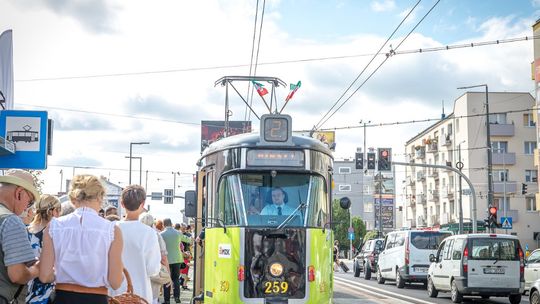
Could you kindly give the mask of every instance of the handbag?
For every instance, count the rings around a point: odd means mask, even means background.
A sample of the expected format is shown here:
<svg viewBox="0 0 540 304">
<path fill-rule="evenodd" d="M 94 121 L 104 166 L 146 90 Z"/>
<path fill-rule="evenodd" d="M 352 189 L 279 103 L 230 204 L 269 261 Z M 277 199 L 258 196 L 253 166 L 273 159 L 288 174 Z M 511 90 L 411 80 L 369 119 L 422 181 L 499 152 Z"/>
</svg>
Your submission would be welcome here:
<svg viewBox="0 0 540 304">
<path fill-rule="evenodd" d="M 133 287 L 131 279 L 128 271 L 124 267 L 123 272 L 124 273 L 127 283 L 127 291 L 124 293 L 113 297 L 109 297 L 109 299 L 108 303 L 111 304 L 149 304 L 145 299 L 133 293 Z"/>
<path fill-rule="evenodd" d="M 166 285 L 170 283 L 171 282 L 171 278 L 170 274 L 169 269 L 166 265 L 160 264 L 160 270 L 158 274 L 158 275 L 151 277 L 151 281 L 154 283 L 156 283 L 162 285 Z"/>
<path fill-rule="evenodd" d="M 20 285 L 14 296 L 12 300 L 8 300 L 4 297 L 0 295 L 0 304 L 4 304 L 2 303 L 9 304 L 18 304 L 18 298 L 21 293 L 24 286 L 27 286 L 25 285 Z"/>
</svg>

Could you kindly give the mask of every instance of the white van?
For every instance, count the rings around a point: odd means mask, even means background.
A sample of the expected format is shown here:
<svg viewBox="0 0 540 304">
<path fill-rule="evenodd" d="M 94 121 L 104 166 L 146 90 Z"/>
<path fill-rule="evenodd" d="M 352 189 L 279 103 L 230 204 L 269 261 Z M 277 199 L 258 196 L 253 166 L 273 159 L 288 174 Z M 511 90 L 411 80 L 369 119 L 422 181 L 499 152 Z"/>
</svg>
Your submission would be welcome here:
<svg viewBox="0 0 540 304">
<path fill-rule="evenodd" d="M 388 233 L 385 239 L 385 249 L 380 253 L 378 262 L 377 273 L 377 283 L 382 284 L 387 280 L 395 280 L 397 288 L 403 288 L 406 282 L 427 282 L 427 274 L 429 266 L 429 256 L 436 253 L 439 245 L 445 238 L 451 236 L 452 232 L 446 231 L 420 230 L 409 230 L 405 231 L 396 231 Z"/>
<path fill-rule="evenodd" d="M 470 234 L 453 236 L 444 240 L 436 254 L 430 258 L 432 262 L 428 272 L 428 295 L 435 298 L 439 291 L 451 292 L 451 300 L 455 303 L 460 303 L 465 295 L 482 296 L 485 300 L 491 296 L 503 297 L 509 297 L 510 303 L 515 304 L 520 303 L 522 293 L 524 289 L 524 264 L 523 253 L 517 236 L 502 234 Z"/>
</svg>

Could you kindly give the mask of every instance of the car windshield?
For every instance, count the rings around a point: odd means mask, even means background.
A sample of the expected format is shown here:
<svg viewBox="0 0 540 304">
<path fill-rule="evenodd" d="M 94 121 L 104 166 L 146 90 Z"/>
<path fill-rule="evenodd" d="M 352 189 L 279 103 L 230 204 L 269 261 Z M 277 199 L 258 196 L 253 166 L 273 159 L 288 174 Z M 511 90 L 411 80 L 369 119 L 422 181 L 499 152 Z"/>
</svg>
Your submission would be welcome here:
<svg viewBox="0 0 540 304">
<path fill-rule="evenodd" d="M 274 176 L 269 172 L 267 173 L 249 173 L 231 174 L 223 177 L 220 182 L 217 205 L 214 209 L 214 217 L 222 220 L 225 225 L 252 226 L 277 227 L 282 224 L 286 226 L 321 227 L 329 221 L 330 212 L 327 189 L 325 179 L 321 176 L 309 174 L 278 174 Z"/>
<path fill-rule="evenodd" d="M 450 233 L 445 233 L 433 231 L 425 231 L 420 232 L 411 232 L 411 243 L 415 248 L 420 249 L 430 250 L 434 250 L 438 249 L 439 244 L 447 237 L 451 235 Z"/>
<path fill-rule="evenodd" d="M 517 240 L 513 239 L 491 238 L 481 238 L 477 239 L 471 239 L 471 259 L 480 260 L 502 260 L 500 261 L 509 260 L 507 261 L 515 260 L 519 260 L 518 254 L 516 248 L 518 248 Z"/>
</svg>

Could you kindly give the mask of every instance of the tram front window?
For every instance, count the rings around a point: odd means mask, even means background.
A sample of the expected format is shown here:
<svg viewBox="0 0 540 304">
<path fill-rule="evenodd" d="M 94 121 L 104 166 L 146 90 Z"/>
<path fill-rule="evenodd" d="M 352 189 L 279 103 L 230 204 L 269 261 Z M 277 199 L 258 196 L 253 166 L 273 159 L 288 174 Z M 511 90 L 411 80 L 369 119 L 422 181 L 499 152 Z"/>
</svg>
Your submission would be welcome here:
<svg viewBox="0 0 540 304">
<path fill-rule="evenodd" d="M 222 178 L 219 188 L 218 201 L 215 211 L 214 216 L 222 220 L 226 225 L 276 227 L 283 223 L 287 218 L 291 217 L 286 226 L 299 227 L 322 227 L 329 219 L 330 208 L 328 202 L 327 190 L 324 178 L 318 175 L 296 174 L 278 174 L 275 178 L 268 173 L 244 173 L 240 174 L 232 174 Z"/>
</svg>

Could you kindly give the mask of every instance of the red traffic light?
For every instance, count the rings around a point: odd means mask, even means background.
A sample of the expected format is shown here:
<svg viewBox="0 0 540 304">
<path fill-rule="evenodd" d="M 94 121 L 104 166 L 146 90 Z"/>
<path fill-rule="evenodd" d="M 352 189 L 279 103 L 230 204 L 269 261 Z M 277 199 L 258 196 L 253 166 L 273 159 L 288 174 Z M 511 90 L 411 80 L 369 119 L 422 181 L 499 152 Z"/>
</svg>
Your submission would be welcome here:
<svg viewBox="0 0 540 304">
<path fill-rule="evenodd" d="M 490 207 L 489 209 L 489 213 L 492 215 L 496 215 L 497 213 L 497 207 Z"/>
<path fill-rule="evenodd" d="M 382 150 L 381 154 L 383 157 L 387 157 L 388 155 L 388 150 Z"/>
</svg>

